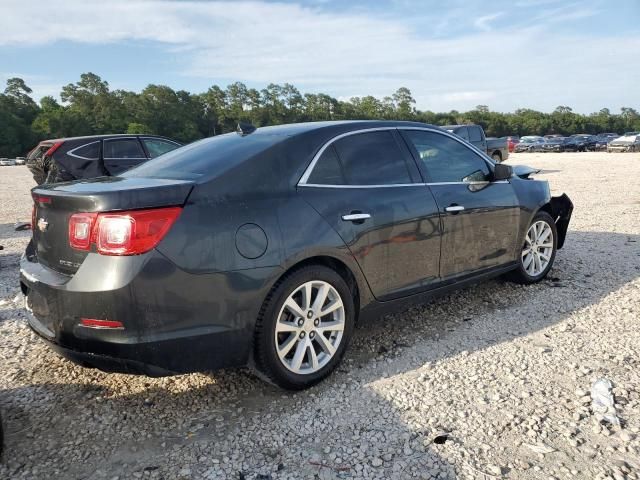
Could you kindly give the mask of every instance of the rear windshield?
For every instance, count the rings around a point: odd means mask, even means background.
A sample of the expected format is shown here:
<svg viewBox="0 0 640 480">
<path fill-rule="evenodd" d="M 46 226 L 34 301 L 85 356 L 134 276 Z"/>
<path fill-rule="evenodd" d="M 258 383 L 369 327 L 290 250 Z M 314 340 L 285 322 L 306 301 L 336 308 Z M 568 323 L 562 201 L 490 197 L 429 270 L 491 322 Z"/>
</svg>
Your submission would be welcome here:
<svg viewBox="0 0 640 480">
<path fill-rule="evenodd" d="M 189 144 L 150 160 L 122 174 L 123 177 L 146 177 L 172 179 L 195 180 L 202 177 L 210 178 L 226 171 L 253 156 L 264 151 L 284 139 L 283 135 L 275 135 L 255 133 L 243 137 L 235 132 L 205 139 Z"/>
</svg>

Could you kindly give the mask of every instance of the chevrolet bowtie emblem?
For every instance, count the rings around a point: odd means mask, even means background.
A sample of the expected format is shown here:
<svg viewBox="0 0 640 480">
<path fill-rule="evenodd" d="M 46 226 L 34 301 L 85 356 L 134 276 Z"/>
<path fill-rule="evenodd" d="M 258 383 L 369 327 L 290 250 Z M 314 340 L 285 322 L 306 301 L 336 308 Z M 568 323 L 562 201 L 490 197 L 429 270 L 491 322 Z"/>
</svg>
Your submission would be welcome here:
<svg viewBox="0 0 640 480">
<path fill-rule="evenodd" d="M 38 229 L 42 232 L 46 231 L 49 225 L 49 224 L 45 219 L 41 218 L 40 218 L 37 223 L 37 225 Z"/>
</svg>

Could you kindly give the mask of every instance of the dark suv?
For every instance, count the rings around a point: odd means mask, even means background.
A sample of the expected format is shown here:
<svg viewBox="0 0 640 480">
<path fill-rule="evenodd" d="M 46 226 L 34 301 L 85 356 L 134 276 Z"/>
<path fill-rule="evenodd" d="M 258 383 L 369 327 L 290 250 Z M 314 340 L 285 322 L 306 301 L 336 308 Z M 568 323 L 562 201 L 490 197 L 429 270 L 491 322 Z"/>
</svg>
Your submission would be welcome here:
<svg viewBox="0 0 640 480">
<path fill-rule="evenodd" d="M 107 135 L 62 138 L 41 141 L 29 154 L 27 164 L 37 184 L 52 183 L 105 176 L 115 176 L 150 159 L 180 147 L 180 143 L 170 139 L 158 136 L 148 135 L 115 134 Z"/>
</svg>

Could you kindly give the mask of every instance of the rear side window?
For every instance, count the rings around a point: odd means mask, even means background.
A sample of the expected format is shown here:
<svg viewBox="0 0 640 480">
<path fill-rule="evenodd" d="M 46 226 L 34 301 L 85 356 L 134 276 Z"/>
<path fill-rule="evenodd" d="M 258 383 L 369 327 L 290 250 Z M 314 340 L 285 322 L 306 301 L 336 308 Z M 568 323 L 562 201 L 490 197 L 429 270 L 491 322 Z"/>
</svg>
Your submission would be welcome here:
<svg viewBox="0 0 640 480">
<path fill-rule="evenodd" d="M 414 147 L 428 174 L 431 182 L 480 182 L 489 180 L 490 171 L 486 162 L 470 148 L 460 142 L 440 133 L 416 130 L 407 130 L 402 133 L 410 143 Z"/>
<path fill-rule="evenodd" d="M 95 160 L 99 159 L 99 154 L 100 142 L 98 141 L 81 146 L 69 151 L 68 154 L 72 156 L 79 157 L 84 159 Z"/>
<path fill-rule="evenodd" d="M 139 141 L 135 138 L 127 138 L 121 139 L 104 140 L 104 159 L 142 159 L 146 158 Z"/>
<path fill-rule="evenodd" d="M 308 183 L 313 184 L 336 185 L 343 185 L 345 181 L 341 165 L 336 153 L 333 145 L 329 145 L 319 158 L 308 180 Z"/>
<path fill-rule="evenodd" d="M 468 127 L 464 126 L 463 127 L 459 127 L 455 129 L 453 133 L 468 141 L 469 141 Z"/>
<path fill-rule="evenodd" d="M 469 140 L 472 142 L 478 142 L 482 141 L 482 137 L 481 132 L 479 127 L 475 126 L 473 127 L 468 127 L 469 135 Z"/>
<path fill-rule="evenodd" d="M 378 131 L 352 135 L 339 139 L 333 143 L 344 174 L 346 184 L 355 185 L 386 185 L 412 183 L 409 172 L 403 154 L 390 131 Z"/>
<path fill-rule="evenodd" d="M 181 146 L 175 143 L 159 139 L 153 138 L 144 138 L 142 140 L 150 156 L 150 158 L 154 158 L 165 153 L 173 150 Z"/>
</svg>

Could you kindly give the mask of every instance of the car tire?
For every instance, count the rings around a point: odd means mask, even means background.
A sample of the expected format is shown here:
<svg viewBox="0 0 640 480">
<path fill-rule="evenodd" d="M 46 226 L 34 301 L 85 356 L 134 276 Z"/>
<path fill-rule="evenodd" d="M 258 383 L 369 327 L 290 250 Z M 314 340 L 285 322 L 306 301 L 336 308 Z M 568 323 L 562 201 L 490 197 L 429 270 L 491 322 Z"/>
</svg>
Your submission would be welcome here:
<svg viewBox="0 0 640 480">
<path fill-rule="evenodd" d="M 497 163 L 501 163 L 502 162 L 502 158 L 500 154 L 498 153 L 494 153 L 491 158 Z"/>
<path fill-rule="evenodd" d="M 300 390 L 313 386 L 325 378 L 336 368 L 345 352 L 353 331 L 355 320 L 355 305 L 352 291 L 342 277 L 332 269 L 319 265 L 311 265 L 292 271 L 277 282 L 265 300 L 259 314 L 255 329 L 253 366 L 258 376 L 282 388 L 289 390 Z M 317 304 L 320 295 L 325 295 L 321 305 Z"/>
<path fill-rule="evenodd" d="M 544 279 L 553 266 L 557 249 L 557 232 L 556 225 L 551 215 L 544 211 L 539 211 L 533 218 L 527 230 L 522 248 L 519 252 L 517 261 L 518 265 L 516 269 L 510 272 L 506 277 L 510 280 L 522 284 L 531 284 L 536 283 Z M 549 234 L 552 238 L 552 242 L 547 241 Z"/>
</svg>

